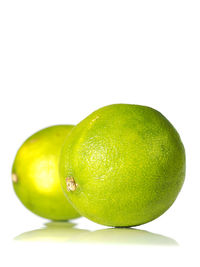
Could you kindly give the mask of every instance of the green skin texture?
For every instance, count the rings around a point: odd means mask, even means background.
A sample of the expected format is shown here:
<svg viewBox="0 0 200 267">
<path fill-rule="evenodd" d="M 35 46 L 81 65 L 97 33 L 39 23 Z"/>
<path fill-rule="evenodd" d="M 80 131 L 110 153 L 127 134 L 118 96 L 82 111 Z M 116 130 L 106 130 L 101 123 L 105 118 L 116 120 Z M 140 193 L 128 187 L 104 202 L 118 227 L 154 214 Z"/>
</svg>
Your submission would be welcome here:
<svg viewBox="0 0 200 267">
<path fill-rule="evenodd" d="M 183 145 L 177 132 L 168 120 L 159 112 L 151 108 L 144 106 L 125 104 L 116 104 L 104 107 L 94 112 L 72 129 L 62 149 L 60 160 L 60 172 L 61 184 L 66 195 L 78 212 L 82 215 L 97 223 L 109 226 L 122 227 L 135 226 L 143 224 L 153 220 L 165 212 L 172 204 L 175 200 L 183 184 L 185 175 L 185 153 Z M 66 181 L 66 177 L 73 177 L 77 186 L 75 191 L 67 191 Z"/>
<path fill-rule="evenodd" d="M 58 164 L 61 148 L 66 137 L 74 126 L 70 125 L 59 125 L 46 128 L 36 133 L 26 140 L 18 151 L 13 164 L 12 173 L 17 175 L 17 182 L 13 182 L 14 189 L 18 197 L 27 208 L 34 213 L 42 217 L 54 220 L 66 220 L 81 217 L 78 213 L 71 205 L 66 198 L 61 188 L 59 176 Z"/>
</svg>

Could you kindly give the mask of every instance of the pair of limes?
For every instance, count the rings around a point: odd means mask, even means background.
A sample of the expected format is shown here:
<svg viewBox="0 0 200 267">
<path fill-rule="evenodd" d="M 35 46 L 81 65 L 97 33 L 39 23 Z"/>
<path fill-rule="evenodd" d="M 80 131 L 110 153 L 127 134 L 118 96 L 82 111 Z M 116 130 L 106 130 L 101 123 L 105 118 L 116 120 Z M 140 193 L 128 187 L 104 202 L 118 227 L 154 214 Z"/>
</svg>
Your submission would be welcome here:
<svg viewBox="0 0 200 267">
<path fill-rule="evenodd" d="M 148 222 L 158 217 L 170 207 L 176 198 L 182 186 L 185 175 L 185 155 L 184 148 L 178 133 L 168 120 L 159 112 L 151 108 L 144 106 L 124 104 L 117 104 L 104 107 L 94 112 L 76 126 L 62 125 L 50 127 L 38 132 L 25 141 L 17 153 L 13 166 L 12 177 L 14 188 L 18 196 L 24 205 L 32 211 L 40 216 L 55 220 L 66 220 L 78 217 L 82 215 L 100 224 L 111 226 L 134 226 Z"/>
</svg>

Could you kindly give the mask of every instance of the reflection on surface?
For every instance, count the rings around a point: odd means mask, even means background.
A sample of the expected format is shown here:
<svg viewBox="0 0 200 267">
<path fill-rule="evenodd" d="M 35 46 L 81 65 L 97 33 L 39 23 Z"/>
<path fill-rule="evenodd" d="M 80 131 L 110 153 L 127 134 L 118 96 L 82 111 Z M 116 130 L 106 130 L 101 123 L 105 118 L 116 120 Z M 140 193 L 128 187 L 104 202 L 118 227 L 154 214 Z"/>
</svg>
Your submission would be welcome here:
<svg viewBox="0 0 200 267">
<path fill-rule="evenodd" d="M 81 242 L 90 243 L 116 244 L 143 245 L 154 245 L 163 246 L 161 245 L 168 246 L 178 246 L 178 244 L 174 239 L 161 235 L 142 230 L 135 229 L 129 228 L 108 228 L 110 229 L 105 229 L 96 231 L 94 232 L 90 232 L 82 237 Z"/>
<path fill-rule="evenodd" d="M 45 223 L 45 227 L 40 229 L 38 229 L 23 233 L 20 235 L 14 238 L 14 240 L 21 241 L 32 241 L 58 242 L 66 242 L 82 234 L 90 232 L 88 230 L 84 230 L 76 228 L 74 228 L 75 224 L 74 223 L 64 222 L 48 222 L 50 223 Z"/>
<path fill-rule="evenodd" d="M 46 223 L 44 228 L 38 229 L 32 231 L 26 232 L 16 237 L 15 236 L 15 240 L 22 241 L 35 241 L 39 242 L 43 241 L 48 242 L 70 242 L 74 243 L 109 244 L 113 244 L 140 245 L 147 245 L 151 246 L 155 245 L 162 246 L 176 246 L 179 244 L 171 238 L 161 235 L 142 230 L 135 229 L 129 228 L 110 228 L 91 232 L 87 230 L 76 228 L 74 223 L 64 222 L 50 222 Z"/>
</svg>

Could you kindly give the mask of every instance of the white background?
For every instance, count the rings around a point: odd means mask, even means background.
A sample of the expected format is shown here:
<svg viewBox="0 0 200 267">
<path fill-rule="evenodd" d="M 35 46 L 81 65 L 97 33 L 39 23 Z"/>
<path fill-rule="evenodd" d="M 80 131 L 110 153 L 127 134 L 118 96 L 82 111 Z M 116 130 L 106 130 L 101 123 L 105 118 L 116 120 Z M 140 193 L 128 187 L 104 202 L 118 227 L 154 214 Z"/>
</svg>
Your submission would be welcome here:
<svg viewBox="0 0 200 267">
<path fill-rule="evenodd" d="M 200 88 L 200 2 L 191 0 L 145 1 L 91 0 L 49 1 L 41 0 L 0 0 L 0 116 L 1 120 L 0 141 L 0 164 L 1 176 L 0 197 L 1 211 L 0 230 L 1 256 L 2 266 L 112 266 L 169 266 L 182 265 L 199 266 L 199 240 L 200 236 L 199 223 L 200 184 L 199 177 L 199 117 L 200 113 L 198 92 Z M 55 225 L 44 226 L 47 220 L 40 218 L 25 209 L 15 195 L 12 187 L 10 173 L 15 154 L 25 139 L 42 128 L 57 124 L 76 124 L 93 111 L 105 105 L 115 103 L 127 103 L 147 105 L 159 110 L 169 119 L 179 132 L 186 149 L 187 163 L 187 173 L 184 186 L 176 202 L 164 215 L 152 222 L 136 228 L 148 232 L 132 230 L 126 231 L 111 230 L 97 231 L 106 228 L 84 219 L 74 220 L 75 228 L 61 228 Z M 19 241 L 13 239 L 25 233 Z M 35 231 L 30 234 L 25 232 Z"/>
</svg>

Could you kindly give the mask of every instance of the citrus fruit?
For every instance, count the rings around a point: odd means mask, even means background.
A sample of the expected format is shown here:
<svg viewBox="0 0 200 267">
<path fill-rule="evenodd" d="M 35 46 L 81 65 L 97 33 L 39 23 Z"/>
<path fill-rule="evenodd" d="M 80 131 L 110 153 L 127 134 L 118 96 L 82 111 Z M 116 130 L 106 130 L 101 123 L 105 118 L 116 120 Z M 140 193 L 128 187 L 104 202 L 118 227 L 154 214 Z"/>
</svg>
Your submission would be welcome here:
<svg viewBox="0 0 200 267">
<path fill-rule="evenodd" d="M 62 149 L 60 160 L 60 172 L 61 184 L 66 195 L 78 212 L 82 215 L 97 223 L 109 226 L 123 227 L 134 226 L 146 223 L 156 218 L 166 211 L 172 204 L 175 200 L 181 188 L 184 181 L 185 171 L 185 155 L 184 148 L 178 133 L 169 121 L 159 112 L 149 107 L 137 105 L 123 104 L 114 104 L 102 108 L 94 112 L 72 129 Z"/>
<path fill-rule="evenodd" d="M 33 135 L 25 141 L 18 151 L 13 164 L 12 173 L 12 180 L 15 192 L 23 204 L 30 210 L 39 216 L 54 220 L 66 220 L 79 217 L 79 215 L 64 196 L 60 183 L 58 167 L 58 164 L 61 148 L 66 137 L 74 126 L 70 125 L 59 125 L 55 126 L 49 127 L 38 132 Z"/>
</svg>

